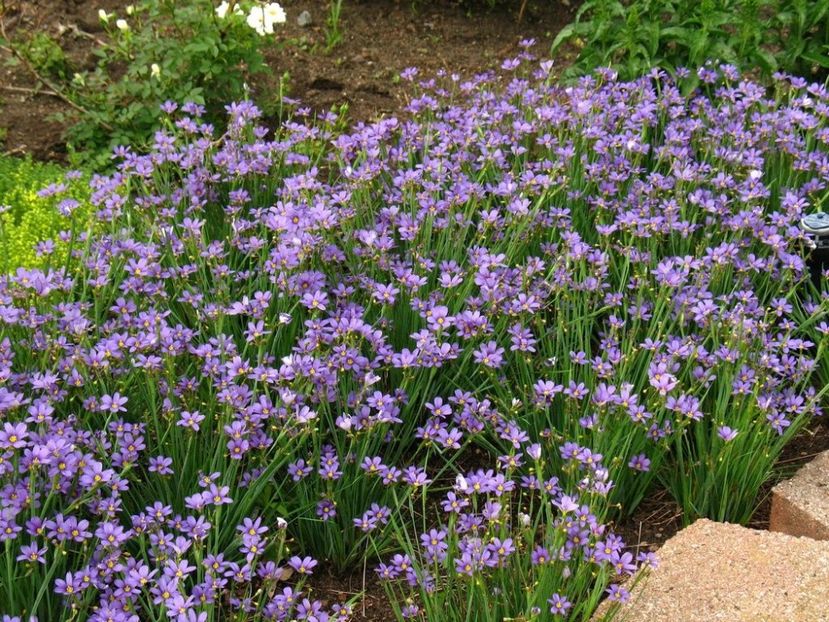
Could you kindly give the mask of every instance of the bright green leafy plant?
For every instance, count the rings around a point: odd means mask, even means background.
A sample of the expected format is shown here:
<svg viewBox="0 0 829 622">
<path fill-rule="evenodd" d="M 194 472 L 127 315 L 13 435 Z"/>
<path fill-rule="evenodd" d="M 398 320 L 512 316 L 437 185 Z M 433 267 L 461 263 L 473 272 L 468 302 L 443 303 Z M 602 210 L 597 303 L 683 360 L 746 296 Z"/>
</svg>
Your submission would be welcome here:
<svg viewBox="0 0 829 622">
<path fill-rule="evenodd" d="M 89 203 L 88 177 L 76 171 L 66 171 L 57 165 L 39 163 L 26 159 L 2 156 L 0 160 L 0 241 L 3 251 L 0 257 L 0 271 L 7 273 L 21 267 L 55 267 L 65 261 L 68 248 L 60 239 L 59 232 L 71 229 L 84 230 L 89 226 L 92 209 Z M 58 198 L 55 194 L 61 192 L 71 193 L 72 198 Z"/>
</svg>

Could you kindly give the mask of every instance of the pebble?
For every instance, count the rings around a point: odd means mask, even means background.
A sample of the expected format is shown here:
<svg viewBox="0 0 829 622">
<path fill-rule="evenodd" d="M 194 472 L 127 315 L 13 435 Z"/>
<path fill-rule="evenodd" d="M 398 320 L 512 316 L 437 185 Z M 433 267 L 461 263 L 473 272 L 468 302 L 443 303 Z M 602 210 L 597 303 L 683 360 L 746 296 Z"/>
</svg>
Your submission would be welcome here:
<svg viewBox="0 0 829 622">
<path fill-rule="evenodd" d="M 304 9 L 297 18 L 297 24 L 301 27 L 306 27 L 312 24 L 312 18 L 310 12 Z"/>
</svg>

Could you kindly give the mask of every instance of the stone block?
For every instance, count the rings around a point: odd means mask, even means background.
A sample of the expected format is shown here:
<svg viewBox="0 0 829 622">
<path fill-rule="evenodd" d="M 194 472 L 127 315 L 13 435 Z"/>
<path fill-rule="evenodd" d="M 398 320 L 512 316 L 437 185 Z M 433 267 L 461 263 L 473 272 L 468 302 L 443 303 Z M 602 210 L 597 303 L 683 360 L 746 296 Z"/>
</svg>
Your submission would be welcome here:
<svg viewBox="0 0 829 622">
<path fill-rule="evenodd" d="M 829 622 L 829 542 L 794 537 L 780 533 L 755 530 L 732 524 L 699 520 L 672 537 L 657 553 L 660 567 L 642 576 L 638 582 L 631 581 L 631 599 L 611 618 L 607 618 L 607 603 L 599 609 L 593 621 L 634 622 Z"/>
<path fill-rule="evenodd" d="M 772 491 L 770 522 L 769 530 L 796 536 L 803 536 L 820 540 L 829 540 L 829 450 L 821 454 L 801 468 L 794 477 L 775 486 Z"/>
</svg>

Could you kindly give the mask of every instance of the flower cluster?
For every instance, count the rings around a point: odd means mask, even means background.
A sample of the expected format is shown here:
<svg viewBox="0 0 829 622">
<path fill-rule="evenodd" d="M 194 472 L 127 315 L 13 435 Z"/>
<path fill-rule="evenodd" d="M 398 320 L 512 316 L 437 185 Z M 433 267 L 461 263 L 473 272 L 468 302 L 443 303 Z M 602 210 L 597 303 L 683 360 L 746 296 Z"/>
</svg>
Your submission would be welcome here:
<svg viewBox="0 0 829 622">
<path fill-rule="evenodd" d="M 829 91 L 780 77 L 777 100 L 727 67 L 700 70 L 705 89 L 686 97 L 661 73 L 622 83 L 608 70 L 562 88 L 527 51 L 503 64 L 505 76 L 447 77 L 417 83 L 406 122 L 392 118 L 339 133 L 332 113 L 311 124 L 302 108 L 274 134 L 258 124 L 262 113 L 249 101 L 227 105 L 228 130 L 218 137 L 199 104 L 163 104 L 163 124 L 148 154 L 119 147 L 116 173 L 89 182 L 100 231 L 63 235 L 72 257 L 63 268 L 18 271 L 0 279 L 0 437 L 5 553 L 24 565 L 0 564 L 4 612 L 53 618 L 214 620 L 225 611 L 244 611 L 248 619 L 346 620 L 349 604 L 323 605 L 310 592 L 317 563 L 336 572 L 359 562 L 377 564 L 398 618 L 465 620 L 474 609 L 482 620 L 588 618 L 602 597 L 627 598 L 615 580 L 653 561 L 627 552 L 611 523 L 634 509 L 658 477 L 692 518 L 699 515 L 745 522 L 781 448 L 820 408 L 811 377 L 825 362 L 827 296 L 809 288 L 799 218 L 821 199 L 829 172 L 825 150 Z"/>
<path fill-rule="evenodd" d="M 224 0 L 215 10 L 216 16 L 220 19 L 225 19 L 229 13 L 234 15 L 245 16 L 245 22 L 261 36 L 269 35 L 274 33 L 274 26 L 285 23 L 287 18 L 285 11 L 279 3 L 268 3 L 264 5 L 255 4 L 251 6 L 246 16 L 243 8 L 234 0 L 230 2 Z"/>
<path fill-rule="evenodd" d="M 498 459 L 497 469 L 479 469 L 457 477 L 453 486 L 440 501 L 443 521 L 416 536 L 411 528 L 418 523 L 414 506 L 402 507 L 394 518 L 404 552 L 396 554 L 376 568 L 377 575 L 386 586 L 399 618 L 461 620 L 475 612 L 477 619 L 494 621 L 516 616 L 534 619 L 549 615 L 562 617 L 589 612 L 610 580 L 628 576 L 643 565 L 656 566 L 656 559 L 649 553 L 633 554 L 624 550 L 623 540 L 609 530 L 585 503 L 564 492 L 557 477 L 540 478 L 546 467 L 536 444 Z M 606 596 L 615 601 L 626 601 L 629 592 L 616 583 L 606 588 Z M 587 469 L 590 477 L 603 480 L 600 466 Z M 518 467 L 524 459 L 534 466 L 528 476 Z M 561 447 L 561 453 L 571 452 L 571 447 Z"/>
</svg>

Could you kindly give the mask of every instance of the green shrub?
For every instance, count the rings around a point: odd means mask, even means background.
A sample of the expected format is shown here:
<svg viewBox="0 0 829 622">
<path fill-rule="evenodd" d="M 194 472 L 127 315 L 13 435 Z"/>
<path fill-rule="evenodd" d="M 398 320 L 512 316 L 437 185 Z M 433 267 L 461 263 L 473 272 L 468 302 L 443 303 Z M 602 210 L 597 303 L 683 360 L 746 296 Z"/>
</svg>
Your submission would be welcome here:
<svg viewBox="0 0 829 622">
<path fill-rule="evenodd" d="M 640 75 L 656 65 L 673 71 L 680 67 L 698 67 L 710 60 L 727 62 L 747 71 L 759 70 L 766 78 L 778 70 L 810 77 L 824 77 L 829 67 L 829 0 L 703 0 L 699 2 L 687 2 L 683 0 L 587 0 L 579 9 L 575 21 L 563 29 L 555 39 L 552 48 L 553 53 L 568 42 L 581 47 L 577 61 L 569 70 L 570 75 L 579 75 L 598 66 L 613 66 L 625 79 Z"/>
<path fill-rule="evenodd" d="M 57 165 L 40 163 L 27 159 L 0 156 L 0 204 L 3 208 L 0 218 L 0 245 L 3 250 L 0 260 L 0 272 L 9 273 L 19 267 L 41 267 L 61 265 L 65 263 L 68 250 L 59 239 L 59 232 L 75 227 L 87 227 L 93 212 L 89 202 L 88 177 L 75 171 L 66 171 Z M 54 250 L 40 254 L 35 250 L 38 243 L 53 240 Z M 73 199 L 62 197 L 65 192 L 71 192 Z M 49 251 L 48 242 L 43 251 Z"/>
<path fill-rule="evenodd" d="M 128 144 L 147 148 L 158 126 L 159 108 L 164 101 L 191 101 L 206 107 L 206 122 L 219 123 L 225 118 L 224 106 L 229 102 L 248 98 L 250 76 L 267 70 L 261 48 L 272 43 L 275 28 L 285 21 L 285 14 L 277 3 L 201 0 L 178 2 L 174 0 L 143 0 L 127 7 L 124 14 L 98 13 L 108 35 L 93 51 L 98 60 L 94 70 L 57 71 L 64 59 L 58 45 L 40 33 L 31 39 L 10 44 L 18 60 L 24 62 L 40 79 L 72 104 L 72 111 L 64 119 L 73 122 L 67 132 L 68 145 L 76 161 L 100 168 L 108 166 L 112 148 Z M 259 92 L 263 101 L 280 101 Z"/>
</svg>

